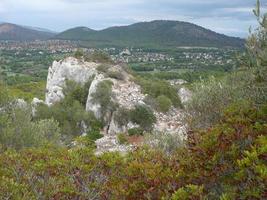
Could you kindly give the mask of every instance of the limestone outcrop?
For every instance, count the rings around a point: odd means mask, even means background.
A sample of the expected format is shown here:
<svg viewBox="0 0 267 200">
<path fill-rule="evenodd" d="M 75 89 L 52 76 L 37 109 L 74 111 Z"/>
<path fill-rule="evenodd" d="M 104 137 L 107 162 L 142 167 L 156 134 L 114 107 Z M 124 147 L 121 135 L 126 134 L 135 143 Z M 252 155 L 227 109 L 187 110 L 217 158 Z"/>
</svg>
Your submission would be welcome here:
<svg viewBox="0 0 267 200">
<path fill-rule="evenodd" d="M 56 60 L 49 69 L 47 81 L 47 87 L 45 103 L 50 106 L 64 98 L 63 89 L 67 80 L 75 81 L 75 82 L 83 84 L 94 78 L 88 90 L 88 96 L 85 109 L 94 113 L 95 117 L 99 119 L 102 119 L 109 115 L 108 121 L 106 122 L 106 126 L 103 133 L 106 134 L 104 138 L 98 141 L 99 146 L 113 146 L 110 144 L 113 144 L 118 148 L 126 149 L 117 145 L 117 141 L 115 141 L 115 137 L 116 133 L 127 132 L 128 129 L 139 126 L 130 122 L 128 124 L 121 127 L 114 117 L 114 113 L 103 114 L 101 105 L 93 99 L 94 93 L 96 93 L 99 84 L 104 81 L 108 80 L 113 83 L 112 86 L 112 101 L 116 103 L 118 108 L 122 108 L 133 109 L 136 105 L 145 104 L 144 100 L 147 95 L 142 93 L 141 87 L 133 81 L 133 77 L 129 74 L 119 65 L 110 65 L 108 70 L 114 73 L 120 72 L 120 79 L 112 76 L 108 76 L 108 73 L 99 70 L 100 64 L 90 62 L 86 62 L 73 58 L 68 58 L 58 62 Z M 173 107 L 172 107 L 168 113 L 161 113 L 154 110 L 153 111 L 157 121 L 154 125 L 154 130 L 163 132 L 179 134 L 182 139 L 186 138 L 185 133 L 185 127 L 182 122 L 184 116 L 182 111 Z M 97 150 L 101 153 L 101 148 Z M 110 147 L 111 151 L 115 150 Z M 36 100 L 36 104 L 40 102 Z"/>
<path fill-rule="evenodd" d="M 74 58 L 70 57 L 65 59 L 58 62 L 54 61 L 51 67 L 49 68 L 48 73 L 46 91 L 46 95 L 45 102 L 47 105 L 51 105 L 59 101 L 63 98 L 64 98 L 63 89 L 67 80 L 71 80 L 82 84 L 86 83 L 92 77 L 97 74 L 96 68 L 98 64 L 91 62 L 84 62 Z"/>
</svg>

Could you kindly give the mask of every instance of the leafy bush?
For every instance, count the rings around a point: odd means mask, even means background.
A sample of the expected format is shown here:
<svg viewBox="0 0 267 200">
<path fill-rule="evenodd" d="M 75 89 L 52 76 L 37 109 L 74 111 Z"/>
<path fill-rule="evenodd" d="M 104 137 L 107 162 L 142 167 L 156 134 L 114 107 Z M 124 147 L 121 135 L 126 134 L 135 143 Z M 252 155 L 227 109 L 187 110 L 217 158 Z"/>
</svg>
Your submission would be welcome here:
<svg viewBox="0 0 267 200">
<path fill-rule="evenodd" d="M 267 101 L 267 95 L 264 94 L 263 91 L 255 89 L 254 84 L 255 86 L 254 77 L 252 71 L 248 70 L 246 71 L 242 71 L 231 74 L 219 80 L 212 77 L 210 79 L 197 84 L 194 87 L 193 95 L 191 100 L 186 107 L 189 114 L 188 119 L 189 125 L 193 128 L 205 128 L 209 127 L 218 122 L 222 118 L 223 110 L 230 105 L 241 100 L 247 100 L 253 102 L 256 104 L 261 104 Z"/>
<path fill-rule="evenodd" d="M 168 155 L 170 155 L 174 153 L 179 149 L 185 146 L 185 140 L 184 142 L 179 134 L 173 134 L 161 132 L 153 132 L 151 133 L 146 133 L 144 136 L 144 144 L 148 145 L 151 148 L 156 150 L 160 150 Z"/>
<path fill-rule="evenodd" d="M 79 49 L 75 51 L 74 56 L 76 59 L 81 59 L 84 55 L 84 53 L 82 49 Z"/>
<path fill-rule="evenodd" d="M 136 108 L 130 111 L 130 118 L 132 122 L 137 124 L 140 125 L 141 128 L 147 131 L 149 131 L 151 130 L 153 125 L 156 121 L 156 117 L 154 115 L 153 111 L 148 107 L 144 105 L 138 105 L 134 107 Z"/>
<path fill-rule="evenodd" d="M 171 200 L 191 200 L 200 199 L 204 199 L 204 191 L 203 193 L 204 188 L 202 186 L 192 185 L 190 184 L 185 187 L 181 188 L 174 193 Z"/>
<path fill-rule="evenodd" d="M 108 72 L 108 70 L 111 66 L 107 64 L 100 64 L 97 68 L 97 70 L 101 72 L 106 73 Z"/>
<path fill-rule="evenodd" d="M 73 81 L 69 80 L 66 81 L 66 84 L 63 91 L 65 98 L 64 102 L 69 102 L 70 106 L 74 101 L 77 101 L 82 105 L 85 107 L 88 96 L 89 89 L 91 85 L 93 78 L 89 79 L 84 85 L 82 85 Z"/>
<path fill-rule="evenodd" d="M 115 105 L 112 101 L 112 87 L 113 83 L 111 81 L 107 80 L 100 82 L 97 86 L 97 88 L 96 92 L 92 95 L 93 97 L 93 101 L 101 105 L 101 108 L 102 116 L 109 111 L 113 111 L 115 107 Z"/>
<path fill-rule="evenodd" d="M 119 80 L 124 80 L 125 77 L 124 76 L 122 72 L 123 71 L 114 71 L 110 70 L 112 71 L 108 71 L 107 75 L 111 78 L 113 78 Z"/>
<path fill-rule="evenodd" d="M 55 144 L 60 144 L 61 139 L 60 132 L 59 124 L 52 119 L 46 120 L 40 120 L 33 122 L 31 119 L 31 110 L 26 108 L 21 108 L 11 107 L 1 113 L 0 118 L 0 143 L 3 149 L 11 148 L 19 150 L 25 148 L 36 147 L 44 145 L 48 143 Z"/>
<path fill-rule="evenodd" d="M 158 110 L 161 112 L 168 112 L 172 105 L 172 104 L 171 100 L 167 97 L 163 95 L 160 96 L 159 95 L 156 99 L 158 107 Z"/>
<path fill-rule="evenodd" d="M 114 119 L 118 124 L 120 126 L 125 126 L 129 123 L 130 119 L 130 110 L 127 109 L 123 107 L 119 107 L 114 114 Z"/>
<path fill-rule="evenodd" d="M 156 79 L 157 80 L 151 79 L 146 79 L 138 77 L 136 81 L 141 87 L 143 91 L 143 93 L 147 94 L 154 98 L 156 98 L 163 95 L 170 99 L 171 101 L 173 106 L 178 107 L 182 107 L 182 104 L 180 98 L 177 93 L 177 90 L 168 83 L 164 81 Z"/>
<path fill-rule="evenodd" d="M 44 119 L 55 119 L 59 124 L 61 131 L 65 138 L 65 142 L 69 142 L 73 137 L 82 135 L 86 131 L 84 125 L 86 125 L 88 129 L 94 129 L 95 127 L 99 128 L 101 126 L 99 121 L 95 117 L 93 113 L 85 111 L 85 107 L 89 88 L 91 84 L 91 80 L 90 80 L 82 86 L 79 84 L 72 81 L 66 81 L 66 86 L 63 91 L 65 98 L 59 102 L 50 107 L 46 105 L 42 104 L 37 107 L 36 114 L 34 118 L 35 120 Z"/>
<path fill-rule="evenodd" d="M 103 135 L 99 133 L 101 132 L 98 130 L 92 130 L 88 132 L 86 137 L 87 137 L 88 140 L 94 143 L 95 141 L 103 137 Z"/>
<path fill-rule="evenodd" d="M 138 135 L 143 135 L 144 131 L 142 128 L 132 128 L 128 130 L 128 134 L 131 136 Z"/>
<path fill-rule="evenodd" d="M 124 133 L 120 133 L 116 135 L 118 136 L 117 137 L 119 144 L 124 145 L 122 144 L 127 144 L 128 142 L 128 140 L 125 134 Z"/>
<path fill-rule="evenodd" d="M 100 51 L 94 51 L 93 53 L 85 55 L 85 61 L 92 62 L 101 63 L 110 64 L 114 64 L 114 62 L 109 55 L 104 52 Z"/>
<path fill-rule="evenodd" d="M 49 119 L 53 118 L 58 122 L 61 129 L 61 131 L 65 138 L 66 142 L 70 141 L 73 137 L 79 136 L 83 134 L 86 130 L 84 130 L 84 123 L 89 128 L 91 127 L 98 126 L 99 122 L 95 117 L 93 113 L 89 112 L 86 112 L 83 106 L 77 101 L 76 101 L 72 103 L 74 104 L 70 105 L 63 100 L 63 101 L 60 102 L 50 107 L 47 106 L 42 104 L 37 107 L 36 115 L 34 119 L 36 120 L 43 119 Z"/>
</svg>

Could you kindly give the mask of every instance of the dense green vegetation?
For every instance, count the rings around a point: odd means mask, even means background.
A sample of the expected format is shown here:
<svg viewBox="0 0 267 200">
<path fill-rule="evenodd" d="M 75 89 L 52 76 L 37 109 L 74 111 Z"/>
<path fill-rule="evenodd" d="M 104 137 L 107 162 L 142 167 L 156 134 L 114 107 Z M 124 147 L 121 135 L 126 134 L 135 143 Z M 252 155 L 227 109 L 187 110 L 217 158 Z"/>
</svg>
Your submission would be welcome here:
<svg viewBox="0 0 267 200">
<path fill-rule="evenodd" d="M 28 149 L 21 151 L 7 150 L 0 153 L 0 161 L 1 185 L 0 190 L 2 197 L 8 197 L 14 199 L 81 199 L 95 198 L 102 199 L 193 199 L 264 199 L 266 192 L 266 147 L 267 143 L 266 130 L 267 111 L 265 107 L 258 109 L 240 104 L 239 106 L 228 109 L 223 117 L 224 121 L 207 132 L 195 133 L 190 143 L 189 147 L 181 148 L 168 156 L 160 151 L 148 149 L 140 149 L 125 156 L 115 153 L 109 153 L 96 157 L 90 149 L 80 148 L 69 151 L 65 148 L 51 147 Z"/>
<path fill-rule="evenodd" d="M 1 78 L 5 80 L 8 85 L 14 85 L 24 83 L 35 82 L 39 81 L 46 80 L 48 68 L 54 60 L 58 60 L 63 58 L 68 54 L 58 53 L 52 53 L 47 51 L 29 50 L 26 49 L 22 51 L 14 50 L 0 50 L 0 70 Z"/>
<path fill-rule="evenodd" d="M 62 142 L 69 142 L 75 138 L 85 133 L 88 133 L 90 139 L 98 137 L 100 130 L 102 127 L 102 123 L 96 119 L 93 113 L 85 111 L 86 100 L 88 95 L 88 91 L 91 83 L 89 80 L 85 85 L 80 85 L 76 83 L 68 80 L 66 86 L 63 92 L 65 96 L 63 100 L 50 107 L 44 104 L 40 104 L 37 108 L 36 113 L 33 120 L 48 119 L 53 119 L 58 122 L 61 130 Z"/>
</svg>

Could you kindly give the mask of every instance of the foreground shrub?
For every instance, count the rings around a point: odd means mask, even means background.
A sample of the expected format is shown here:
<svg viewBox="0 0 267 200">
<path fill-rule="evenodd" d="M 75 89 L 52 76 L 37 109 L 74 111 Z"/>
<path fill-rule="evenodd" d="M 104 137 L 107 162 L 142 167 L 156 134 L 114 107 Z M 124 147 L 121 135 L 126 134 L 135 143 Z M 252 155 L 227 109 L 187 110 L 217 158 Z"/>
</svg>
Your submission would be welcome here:
<svg viewBox="0 0 267 200">
<path fill-rule="evenodd" d="M 266 179 L 267 162 L 266 158 L 267 152 L 266 146 L 267 142 L 267 106 L 258 109 L 250 104 L 240 102 L 227 109 L 221 123 L 210 130 L 206 132 L 200 132 L 193 134 L 194 136 L 190 143 L 190 147 L 186 154 L 181 157 L 180 162 L 179 177 L 185 181 L 185 184 L 196 183 L 200 186 L 204 185 L 204 193 L 208 199 L 219 199 L 225 197 L 230 197 L 227 199 L 262 199 L 266 194 L 266 188 L 267 184 Z"/>
<path fill-rule="evenodd" d="M 168 155 L 175 153 L 177 150 L 185 146 L 185 142 L 184 142 L 179 134 L 173 134 L 161 132 L 151 132 L 153 133 L 148 133 L 144 134 L 144 144 L 148 145 L 149 147 L 153 149 L 160 150 Z"/>
<path fill-rule="evenodd" d="M 1 197 L 7 197 L 13 199 L 94 199 L 153 199 L 157 200 L 164 199 L 260 199 L 266 198 L 267 178 L 266 174 L 267 166 L 266 154 L 267 136 L 267 106 L 258 109 L 249 104 L 239 103 L 226 110 L 222 122 L 213 128 L 203 132 L 192 133 L 187 147 L 178 148 L 167 154 L 159 149 L 140 148 L 123 156 L 116 153 L 106 153 L 96 158 L 91 149 L 83 148 L 75 148 L 70 150 L 53 146 L 44 148 L 28 149 L 21 151 L 0 151 L 0 189 Z"/>
<path fill-rule="evenodd" d="M 61 138 L 59 124 L 55 121 L 53 119 L 32 121 L 31 110 L 26 108 L 21 108 L 11 107 L 10 109 L 6 110 L 0 114 L 0 143 L 3 149 L 13 148 L 19 150 L 19 149 L 42 146 L 48 143 L 60 144 Z"/>
</svg>

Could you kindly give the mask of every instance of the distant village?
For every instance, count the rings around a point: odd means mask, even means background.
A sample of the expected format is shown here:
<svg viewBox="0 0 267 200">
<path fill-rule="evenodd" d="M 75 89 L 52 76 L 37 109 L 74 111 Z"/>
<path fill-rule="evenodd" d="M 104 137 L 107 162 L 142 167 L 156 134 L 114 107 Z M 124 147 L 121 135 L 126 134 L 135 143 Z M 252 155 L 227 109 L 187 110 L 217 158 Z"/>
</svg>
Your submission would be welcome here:
<svg viewBox="0 0 267 200">
<path fill-rule="evenodd" d="M 170 55 L 168 52 L 160 52 L 146 51 L 141 48 L 117 48 L 113 47 L 100 49 L 90 48 L 81 48 L 79 42 L 75 41 L 61 40 L 54 40 L 40 41 L 35 41 L 28 42 L 8 41 L 0 41 L 0 50 L 15 51 L 15 55 L 26 54 L 26 56 L 32 56 L 32 53 L 41 55 L 46 54 L 70 54 L 80 49 L 81 49 L 85 52 L 92 52 L 98 50 L 108 53 L 115 62 L 132 63 L 147 63 L 164 62 L 168 63 L 172 61 L 182 63 L 186 60 L 187 66 L 193 66 L 196 64 L 191 61 L 204 64 L 211 63 L 219 65 L 225 64 L 229 64 L 233 62 L 232 58 L 227 58 L 227 52 L 222 54 L 219 50 L 214 49 L 196 52 L 192 51 L 189 49 L 180 50 L 179 52 Z"/>
</svg>

